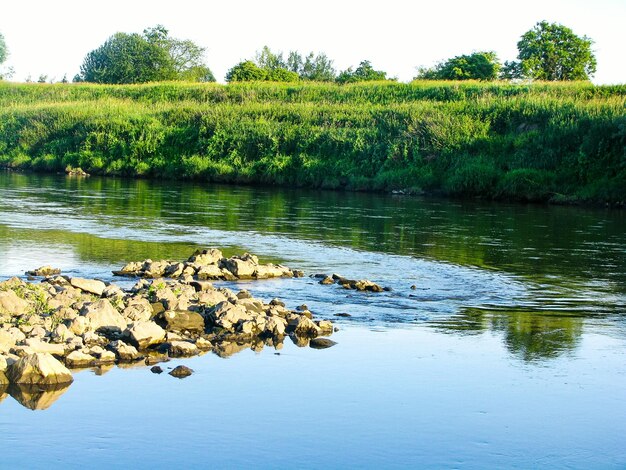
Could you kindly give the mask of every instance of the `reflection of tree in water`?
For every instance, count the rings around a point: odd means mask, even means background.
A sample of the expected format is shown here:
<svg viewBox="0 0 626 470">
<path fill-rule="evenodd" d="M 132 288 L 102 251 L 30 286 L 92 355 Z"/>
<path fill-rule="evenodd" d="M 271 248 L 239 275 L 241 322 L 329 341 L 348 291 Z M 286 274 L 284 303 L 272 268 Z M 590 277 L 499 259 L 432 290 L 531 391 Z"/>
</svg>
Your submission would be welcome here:
<svg viewBox="0 0 626 470">
<path fill-rule="evenodd" d="M 578 347 L 582 332 L 583 318 L 562 312 L 540 311 L 530 311 L 521 309 L 509 310 L 467 308 L 461 314 L 444 321 L 437 322 L 433 324 L 439 331 L 463 334 L 478 334 L 488 331 L 497 332 L 503 334 L 503 340 L 508 350 L 514 355 L 525 361 L 539 361 L 545 359 L 555 358 L 565 353 L 574 351 Z"/>
</svg>

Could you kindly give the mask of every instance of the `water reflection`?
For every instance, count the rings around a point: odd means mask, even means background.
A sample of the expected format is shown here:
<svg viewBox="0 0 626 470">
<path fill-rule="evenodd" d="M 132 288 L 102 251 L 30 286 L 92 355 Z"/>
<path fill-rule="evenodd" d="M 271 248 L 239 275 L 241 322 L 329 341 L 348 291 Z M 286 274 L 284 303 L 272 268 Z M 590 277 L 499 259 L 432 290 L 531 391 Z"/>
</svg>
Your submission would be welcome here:
<svg viewBox="0 0 626 470">
<path fill-rule="evenodd" d="M 26 408 L 33 410 L 45 410 L 52 406 L 69 388 L 69 384 L 43 386 L 39 385 L 11 384 L 7 389 L 9 394 L 19 403 Z"/>
<path fill-rule="evenodd" d="M 588 320 L 601 316 L 611 319 L 626 336 L 623 314 L 626 307 L 626 212 L 597 209 L 426 200 L 385 195 L 241 187 L 154 181 L 12 174 L 0 172 L 0 276 L 14 275 L 43 264 L 56 264 L 71 271 L 84 264 L 94 269 L 84 274 L 104 277 L 127 261 L 151 258 L 185 259 L 196 244 L 221 246 L 227 256 L 249 250 L 261 255 L 262 261 L 284 262 L 298 268 L 335 269 L 350 277 L 371 278 L 395 289 L 391 294 L 375 297 L 348 297 L 344 291 L 321 288 L 305 282 L 248 286 L 256 294 L 302 301 L 329 315 L 348 311 L 353 317 L 341 321 L 387 326 L 430 323 L 442 331 L 467 334 L 489 331 L 497 333 L 513 355 L 529 362 L 549 359 L 576 350 Z M 253 347 L 234 344 L 222 349 L 224 358 L 240 348 Z M 418 285 L 415 291 L 407 290 L 412 283 Z"/>
<path fill-rule="evenodd" d="M 563 354 L 572 353 L 580 343 L 583 330 L 583 319 L 580 315 L 555 312 L 520 309 L 492 309 L 466 308 L 460 314 L 438 322 L 431 322 L 430 325 L 443 332 L 465 334 L 480 334 L 486 332 L 494 332 L 502 336 L 502 340 L 511 354 L 524 361 L 531 362 L 537 362 L 555 358 Z"/>
</svg>

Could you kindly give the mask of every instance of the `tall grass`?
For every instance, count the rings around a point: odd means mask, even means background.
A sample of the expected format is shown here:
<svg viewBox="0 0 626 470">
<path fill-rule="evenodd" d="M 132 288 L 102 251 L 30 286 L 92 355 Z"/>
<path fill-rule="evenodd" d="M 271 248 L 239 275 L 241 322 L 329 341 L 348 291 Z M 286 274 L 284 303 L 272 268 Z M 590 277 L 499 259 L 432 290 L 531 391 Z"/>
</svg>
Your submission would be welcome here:
<svg viewBox="0 0 626 470">
<path fill-rule="evenodd" d="M 383 82 L 356 85 L 243 83 L 226 85 L 166 83 L 122 86 L 75 84 L 0 84 L 0 166 L 58 172 L 69 166 L 100 174 L 197 179 L 230 182 L 263 183 L 362 190 L 409 190 L 491 198 L 564 201 L 571 200 L 619 202 L 626 200 L 626 86 L 596 86 L 586 83 L 515 85 L 504 83 L 416 82 L 409 84 Z"/>
</svg>

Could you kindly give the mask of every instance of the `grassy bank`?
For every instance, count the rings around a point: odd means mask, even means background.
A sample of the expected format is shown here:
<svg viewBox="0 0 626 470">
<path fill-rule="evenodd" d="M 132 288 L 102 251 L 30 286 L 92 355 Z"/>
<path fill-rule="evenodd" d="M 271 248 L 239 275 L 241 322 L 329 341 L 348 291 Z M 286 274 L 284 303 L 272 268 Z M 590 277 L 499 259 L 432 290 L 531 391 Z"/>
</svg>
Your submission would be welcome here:
<svg viewBox="0 0 626 470">
<path fill-rule="evenodd" d="M 585 83 L 516 85 L 506 84 L 420 82 L 412 84 L 376 83 L 342 86 L 327 84 L 254 84 L 208 85 L 171 83 L 128 86 L 12 84 L 0 83 L 0 166 L 58 172 L 68 167 L 81 167 L 89 173 L 195 179 L 229 182 L 262 183 L 361 190 L 407 190 L 502 199 L 568 201 L 618 202 L 626 200 L 626 86 L 595 86 Z"/>
</svg>

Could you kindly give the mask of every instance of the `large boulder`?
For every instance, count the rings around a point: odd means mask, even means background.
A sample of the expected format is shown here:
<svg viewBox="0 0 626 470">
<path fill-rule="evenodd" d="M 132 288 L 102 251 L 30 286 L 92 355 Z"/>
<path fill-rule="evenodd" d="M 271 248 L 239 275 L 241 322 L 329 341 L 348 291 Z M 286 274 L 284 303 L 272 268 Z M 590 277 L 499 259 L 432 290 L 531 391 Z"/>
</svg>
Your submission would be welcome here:
<svg viewBox="0 0 626 470">
<path fill-rule="evenodd" d="M 188 262 L 193 263 L 204 266 L 218 264 L 223 257 L 223 255 L 221 251 L 217 249 L 211 249 L 205 250 L 198 252 L 193 256 L 189 258 Z"/>
<path fill-rule="evenodd" d="M 172 357 L 184 357 L 191 356 L 195 355 L 199 353 L 198 347 L 194 344 L 189 342 L 183 341 L 172 341 L 169 345 L 169 355 Z"/>
<path fill-rule="evenodd" d="M 123 312 L 124 317 L 131 321 L 144 321 L 142 322 L 148 321 L 152 318 L 153 314 L 153 310 L 152 306 L 148 300 L 144 298 L 132 298 L 128 303 L 126 307 Z"/>
<path fill-rule="evenodd" d="M 70 279 L 70 284 L 74 287 L 82 291 L 99 296 L 102 296 L 104 290 L 106 286 L 103 281 L 96 280 L 79 278 L 75 277 Z"/>
<path fill-rule="evenodd" d="M 65 359 L 66 363 L 69 367 L 76 368 L 88 367 L 96 363 L 96 358 L 90 355 L 77 350 L 70 353 Z"/>
<path fill-rule="evenodd" d="M 200 267 L 196 273 L 199 280 L 212 280 L 219 279 L 223 278 L 223 272 L 218 265 L 214 264 L 204 265 Z"/>
<path fill-rule="evenodd" d="M 58 356 L 65 356 L 65 346 L 62 344 L 56 344 L 45 342 L 38 338 L 29 338 L 25 340 L 25 345 L 29 347 L 34 353 L 47 353 Z"/>
<path fill-rule="evenodd" d="M 48 353 L 35 353 L 30 355 L 24 356 L 8 367 L 7 372 L 7 376 L 11 383 L 31 385 L 33 384 L 46 385 L 67 384 L 73 381 L 71 373 L 63 364 Z"/>
<path fill-rule="evenodd" d="M 196 312 L 181 310 L 169 310 L 162 313 L 159 318 L 165 329 L 169 331 L 180 331 L 203 332 L 205 328 L 205 322 L 203 317 Z"/>
<path fill-rule="evenodd" d="M 18 297 L 16 293 L 11 290 L 0 292 L 0 314 L 4 313 L 8 314 L 12 316 L 19 316 L 25 314 L 30 308 L 30 304 L 25 300 Z"/>
<path fill-rule="evenodd" d="M 123 316 L 115 309 L 107 299 L 101 299 L 97 301 L 87 304 L 81 309 L 81 313 L 88 321 L 91 328 L 96 331 L 111 332 L 121 332 L 125 330 L 127 326 L 127 323 Z"/>
<path fill-rule="evenodd" d="M 166 333 L 165 330 L 155 323 L 150 321 L 133 322 L 124 333 L 130 340 L 130 341 L 140 349 L 144 349 L 153 344 L 158 344 L 164 341 Z"/>
<path fill-rule="evenodd" d="M 228 259 L 222 259 L 222 266 L 238 278 L 242 279 L 247 278 L 252 278 L 258 266 L 258 258 L 255 256 L 247 253 L 241 256 L 234 256 Z"/>
<path fill-rule="evenodd" d="M 230 331 L 234 331 L 235 328 L 239 323 L 252 320 L 252 316 L 242 304 L 233 304 L 227 301 L 224 301 L 217 304 L 210 315 L 210 318 L 215 326 Z"/>
</svg>

